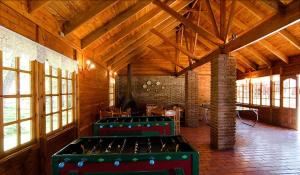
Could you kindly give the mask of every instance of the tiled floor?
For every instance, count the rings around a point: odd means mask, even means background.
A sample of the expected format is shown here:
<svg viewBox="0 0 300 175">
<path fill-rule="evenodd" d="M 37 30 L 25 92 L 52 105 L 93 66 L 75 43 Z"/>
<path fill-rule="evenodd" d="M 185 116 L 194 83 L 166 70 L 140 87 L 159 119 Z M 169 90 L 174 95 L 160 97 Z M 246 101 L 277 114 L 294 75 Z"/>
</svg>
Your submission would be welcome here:
<svg viewBox="0 0 300 175">
<path fill-rule="evenodd" d="M 181 132 L 194 147 L 200 151 L 200 174 L 203 175 L 250 175 L 272 175 L 295 174 L 300 175 L 300 132 L 271 126 L 258 123 L 254 128 L 243 124 L 239 121 L 237 121 L 237 132 L 236 145 L 234 150 L 224 151 L 218 151 L 210 149 L 210 141 L 209 128 L 206 124 L 201 123 L 199 128 L 182 128 Z"/>
</svg>

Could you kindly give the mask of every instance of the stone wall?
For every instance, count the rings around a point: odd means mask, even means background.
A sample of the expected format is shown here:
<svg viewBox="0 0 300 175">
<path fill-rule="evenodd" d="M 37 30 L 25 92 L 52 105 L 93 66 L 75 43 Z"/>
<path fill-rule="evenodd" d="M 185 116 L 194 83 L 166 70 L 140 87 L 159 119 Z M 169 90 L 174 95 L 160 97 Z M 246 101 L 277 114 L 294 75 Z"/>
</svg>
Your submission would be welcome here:
<svg viewBox="0 0 300 175">
<path fill-rule="evenodd" d="M 132 76 L 132 94 L 134 99 L 139 107 L 145 107 L 146 104 L 156 104 L 166 106 L 177 104 L 184 106 L 184 101 L 185 97 L 184 90 L 184 77 L 182 76 L 177 78 L 172 76 Z M 126 76 L 121 75 L 116 78 L 116 96 L 117 104 L 124 95 L 125 95 L 127 82 Z M 151 80 L 151 85 L 150 83 L 146 83 Z"/>
</svg>

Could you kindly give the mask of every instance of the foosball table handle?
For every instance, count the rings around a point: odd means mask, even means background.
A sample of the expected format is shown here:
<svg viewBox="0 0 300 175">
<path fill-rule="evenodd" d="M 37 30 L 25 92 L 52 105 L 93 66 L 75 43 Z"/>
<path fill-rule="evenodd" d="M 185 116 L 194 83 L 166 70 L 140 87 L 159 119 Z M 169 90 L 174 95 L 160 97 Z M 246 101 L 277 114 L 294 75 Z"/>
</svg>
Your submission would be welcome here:
<svg viewBox="0 0 300 175">
<path fill-rule="evenodd" d="M 149 162 L 149 164 L 153 166 L 155 164 L 155 160 L 154 159 L 150 159 Z"/>
<path fill-rule="evenodd" d="M 115 168 L 116 167 L 120 166 L 120 161 L 119 160 L 115 160 L 114 163 Z"/>
<path fill-rule="evenodd" d="M 77 165 L 79 168 L 82 168 L 84 165 L 86 161 L 87 160 L 82 160 L 78 162 Z"/>
<path fill-rule="evenodd" d="M 70 161 L 70 159 L 69 158 L 65 158 L 63 161 L 58 164 L 58 166 L 60 169 L 64 168 L 66 162 Z"/>
</svg>

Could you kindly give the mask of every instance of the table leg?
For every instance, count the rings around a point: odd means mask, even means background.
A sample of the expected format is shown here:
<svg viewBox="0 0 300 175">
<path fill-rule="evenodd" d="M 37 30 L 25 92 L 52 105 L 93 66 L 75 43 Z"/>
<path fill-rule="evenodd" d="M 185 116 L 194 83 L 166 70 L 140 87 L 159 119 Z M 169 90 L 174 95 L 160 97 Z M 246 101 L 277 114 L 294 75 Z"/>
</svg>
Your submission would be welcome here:
<svg viewBox="0 0 300 175">
<path fill-rule="evenodd" d="M 254 127 L 258 121 L 258 111 L 256 110 L 251 110 L 255 113 L 256 117 L 256 121 L 252 124 L 251 124 L 244 122 L 240 116 L 239 112 L 241 111 L 236 111 L 236 113 L 238 117 L 241 121 L 242 123 L 248 125 L 252 127 Z"/>
</svg>

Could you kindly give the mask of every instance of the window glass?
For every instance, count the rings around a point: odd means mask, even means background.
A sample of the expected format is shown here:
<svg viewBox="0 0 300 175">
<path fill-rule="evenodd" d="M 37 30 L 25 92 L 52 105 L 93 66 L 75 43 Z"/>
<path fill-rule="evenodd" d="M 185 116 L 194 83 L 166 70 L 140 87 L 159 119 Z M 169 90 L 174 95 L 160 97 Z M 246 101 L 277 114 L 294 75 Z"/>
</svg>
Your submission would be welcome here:
<svg viewBox="0 0 300 175">
<path fill-rule="evenodd" d="M 52 94 L 58 94 L 58 79 L 56 78 L 52 78 Z"/>
<path fill-rule="evenodd" d="M 270 99 L 271 101 L 270 92 L 270 77 L 268 76 L 266 77 L 261 77 L 261 89 L 262 87 L 261 94 L 261 101 L 262 105 L 266 106 L 270 106 Z"/>
<path fill-rule="evenodd" d="M 17 120 L 17 102 L 16 98 L 3 98 L 3 120 L 4 118 L 3 122 L 5 123 L 12 122 Z"/>
<path fill-rule="evenodd" d="M 68 123 L 74 122 L 73 121 L 73 114 L 72 110 L 68 110 Z"/>
<path fill-rule="evenodd" d="M 109 106 L 114 106 L 115 104 L 115 80 L 113 76 L 111 75 L 113 75 L 110 71 L 109 84 Z"/>
<path fill-rule="evenodd" d="M 19 148 L 22 144 L 30 142 L 33 138 L 33 134 L 32 131 L 34 131 L 32 123 L 34 114 L 34 110 L 32 108 L 33 91 L 32 86 L 33 87 L 32 79 L 31 62 L 29 58 L 22 55 L 21 57 L 14 57 L 13 52 L 7 51 L 2 52 L 0 49 L 0 59 L 2 63 L 0 71 L 1 71 L 2 79 L 3 86 L 1 87 L 3 92 L 1 98 L 2 116 L 0 124 L 3 130 L 0 132 L 3 143 L 1 152 Z"/>
<path fill-rule="evenodd" d="M 28 142 L 31 140 L 31 120 L 26 120 L 28 121 L 21 122 L 21 144 Z"/>
<path fill-rule="evenodd" d="M 16 95 L 17 92 L 16 87 L 16 81 L 17 73 L 16 71 L 4 70 L 3 71 L 3 95 Z"/>
<path fill-rule="evenodd" d="M 20 98 L 20 118 L 23 119 L 30 118 L 31 116 L 31 98 L 29 97 L 23 97 L 25 98 Z"/>
<path fill-rule="evenodd" d="M 59 105 L 58 102 L 59 104 L 58 100 L 58 96 L 52 96 L 52 111 L 53 113 L 58 112 L 59 108 Z"/>
<path fill-rule="evenodd" d="M 73 122 L 73 115 L 68 112 L 73 110 L 73 95 L 72 90 L 73 78 L 72 74 L 67 71 L 53 68 L 50 65 L 49 70 L 49 74 L 44 76 L 47 80 L 45 83 L 46 88 L 45 90 L 49 93 L 46 96 L 46 133 L 50 133 L 53 131 L 58 130 Z"/>
<path fill-rule="evenodd" d="M 255 78 L 251 79 L 253 89 L 252 92 L 252 104 L 256 105 L 260 105 L 261 103 L 261 82 L 260 78 Z"/>
<path fill-rule="evenodd" d="M 278 107 L 280 107 L 280 75 L 273 75 L 272 78 L 272 94 L 273 106 Z"/>
<path fill-rule="evenodd" d="M 67 93 L 67 80 L 66 79 L 62 79 L 62 93 L 65 94 Z"/>
<path fill-rule="evenodd" d="M 30 65 L 31 63 L 29 59 L 29 58 L 23 56 L 21 57 L 20 58 L 20 68 L 21 70 L 30 71 L 31 67 Z"/>
<path fill-rule="evenodd" d="M 21 71 L 20 76 L 20 94 L 28 94 L 32 93 L 30 92 L 31 88 L 31 77 L 29 73 L 22 73 Z"/>
<path fill-rule="evenodd" d="M 64 127 L 67 123 L 67 118 L 68 120 L 67 115 L 68 115 L 67 111 L 63 111 L 62 114 L 62 124 Z"/>
<path fill-rule="evenodd" d="M 3 57 L 2 61 L 3 67 L 11 68 L 15 68 L 16 66 L 16 59 L 17 58 L 13 57 L 13 52 L 11 51 L 7 51 L 5 52 L 1 52 L 3 53 Z"/>
<path fill-rule="evenodd" d="M 296 108 L 296 80 L 294 79 L 289 78 L 289 79 L 284 80 L 283 83 L 283 107 L 290 108 Z"/>
<path fill-rule="evenodd" d="M 4 126 L 3 130 L 4 128 L 4 151 L 6 151 L 17 146 L 17 124 L 10 124 L 12 125 Z"/>
</svg>

